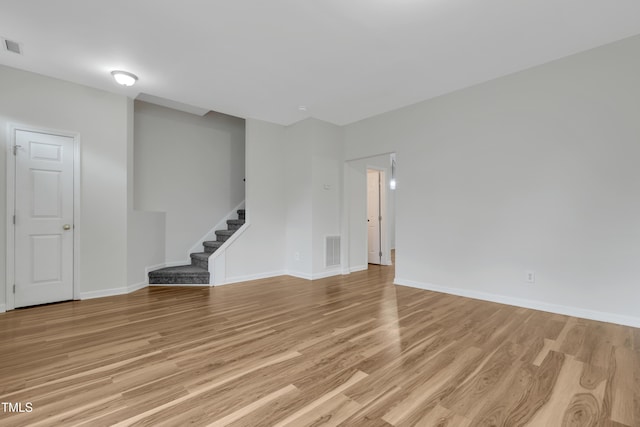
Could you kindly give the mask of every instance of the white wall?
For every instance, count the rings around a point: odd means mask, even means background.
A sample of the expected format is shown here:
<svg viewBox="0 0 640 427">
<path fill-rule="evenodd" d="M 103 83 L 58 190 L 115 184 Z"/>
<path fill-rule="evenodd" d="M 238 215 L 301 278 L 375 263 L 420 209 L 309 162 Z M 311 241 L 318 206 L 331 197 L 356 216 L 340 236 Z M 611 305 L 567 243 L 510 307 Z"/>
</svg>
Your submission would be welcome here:
<svg viewBox="0 0 640 427">
<path fill-rule="evenodd" d="M 312 196 L 312 277 L 317 278 L 340 273 L 340 266 L 326 267 L 326 236 L 341 235 L 341 225 L 342 193 L 344 148 L 342 128 L 319 120 L 313 120 L 313 137 L 311 168 L 312 174 L 311 188 L 309 192 Z"/>
<path fill-rule="evenodd" d="M 285 267 L 290 274 L 309 279 L 323 277 L 332 273 L 337 274 L 341 267 L 326 267 L 325 256 L 325 237 L 340 235 L 340 214 L 341 210 L 343 145 L 341 128 L 336 126 L 310 117 L 286 128 L 285 134 L 286 204 L 287 208 L 286 227 Z"/>
<path fill-rule="evenodd" d="M 127 148 L 128 102 L 126 97 L 117 95 L 11 68 L 0 66 L 0 164 L 2 168 L 0 175 L 0 269 L 0 305 L 5 303 L 5 253 L 6 239 L 4 226 L 6 219 L 6 153 L 4 149 L 6 143 L 8 123 L 15 123 L 48 129 L 76 132 L 80 134 L 82 151 L 81 209 L 80 274 L 78 286 L 81 295 L 92 295 L 108 289 L 125 286 L 127 279 L 126 263 L 127 247 Z"/>
<path fill-rule="evenodd" d="M 308 119 L 287 127 L 251 120 L 247 120 L 247 146 L 246 150 L 247 174 L 247 216 L 250 226 L 229 249 L 226 255 L 226 282 L 282 274 L 288 274 L 310 279 L 341 273 L 339 267 L 325 268 L 325 236 L 330 235 L 340 235 L 341 226 L 342 172 L 343 156 L 342 131 L 339 127 L 314 119 Z"/>
<path fill-rule="evenodd" d="M 134 163 L 134 206 L 136 210 L 162 212 L 166 213 L 165 253 L 164 258 L 168 263 L 189 262 L 189 252 L 192 246 L 244 199 L 245 149 L 245 120 L 217 113 L 209 113 L 203 117 L 143 102 L 135 101 Z"/>
<path fill-rule="evenodd" d="M 312 279 L 340 273 L 340 266 L 326 267 L 325 256 L 325 237 L 340 235 L 341 222 L 342 169 L 343 151 L 342 128 L 316 119 L 310 118 L 287 127 L 285 131 L 285 150 L 286 204 L 287 208 L 286 227 L 285 266 L 289 274 L 304 278 Z"/>
<path fill-rule="evenodd" d="M 302 277 L 310 277 L 313 271 L 312 262 L 312 220 L 313 216 L 312 167 L 313 143 L 312 136 L 315 122 L 311 119 L 307 119 L 285 128 L 285 149 L 282 154 L 285 161 L 286 228 L 285 267 L 292 274 Z"/>
<path fill-rule="evenodd" d="M 355 158 L 383 152 L 397 151 L 398 164 L 397 215 L 397 282 L 431 288 L 640 326 L 638 310 L 640 266 L 640 101 L 640 37 L 635 37 L 422 103 L 353 124 L 346 128 L 346 158 Z M 536 271 L 536 284 L 524 283 L 525 270 Z"/>
<path fill-rule="evenodd" d="M 160 267 L 164 265 L 165 256 L 166 238 L 164 232 L 166 228 L 165 213 L 140 211 L 130 210 L 128 214 L 128 238 L 127 263 L 128 279 L 127 283 L 131 290 L 144 286 L 148 283 L 147 270 L 152 270 Z"/>
<path fill-rule="evenodd" d="M 126 291 L 131 291 L 144 286 L 148 284 L 147 270 L 164 264 L 165 258 L 165 242 L 166 214 L 162 212 L 148 212 L 134 210 L 134 117 L 134 100 L 129 100 L 128 131 L 127 152 L 127 203 L 128 207 L 127 226 L 127 235 L 128 239 L 127 248 L 127 270 L 128 278 Z"/>
<path fill-rule="evenodd" d="M 249 227 L 229 248 L 226 253 L 226 283 L 284 274 L 285 268 L 285 240 L 286 230 L 285 226 L 286 208 L 285 183 L 285 127 L 252 119 L 246 119 L 246 211 Z"/>
</svg>

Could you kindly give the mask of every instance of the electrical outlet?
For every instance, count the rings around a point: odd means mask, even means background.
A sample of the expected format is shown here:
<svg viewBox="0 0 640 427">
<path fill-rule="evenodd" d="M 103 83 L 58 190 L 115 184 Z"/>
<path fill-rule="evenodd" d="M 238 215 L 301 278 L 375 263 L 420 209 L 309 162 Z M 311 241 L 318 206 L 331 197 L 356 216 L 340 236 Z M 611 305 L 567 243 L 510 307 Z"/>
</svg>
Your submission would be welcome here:
<svg viewBox="0 0 640 427">
<path fill-rule="evenodd" d="M 535 272 L 533 271 L 525 271 L 525 281 L 529 283 L 535 283 Z"/>
</svg>

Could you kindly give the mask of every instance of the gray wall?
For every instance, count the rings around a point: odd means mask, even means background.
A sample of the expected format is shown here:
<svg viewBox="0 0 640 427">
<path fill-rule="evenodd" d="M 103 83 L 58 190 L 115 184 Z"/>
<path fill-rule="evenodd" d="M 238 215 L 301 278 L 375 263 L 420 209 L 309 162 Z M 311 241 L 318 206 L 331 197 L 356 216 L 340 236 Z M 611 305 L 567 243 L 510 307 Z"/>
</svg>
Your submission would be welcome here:
<svg viewBox="0 0 640 427">
<path fill-rule="evenodd" d="M 285 128 L 285 150 L 282 154 L 285 164 L 285 184 L 286 228 L 285 265 L 286 269 L 293 274 L 304 277 L 312 274 L 312 223 L 313 211 L 312 202 L 313 198 L 312 185 L 312 156 L 313 142 L 310 135 L 313 133 L 314 123 L 313 119 L 307 119 Z"/>
<path fill-rule="evenodd" d="M 397 282 L 576 314 L 640 325 L 638 306 L 640 299 L 640 167 L 640 36 L 625 40 L 347 126 L 345 135 L 347 160 L 396 150 L 399 165 L 396 204 Z M 525 270 L 536 271 L 536 284 L 525 283 Z"/>
<path fill-rule="evenodd" d="M 0 66 L 0 164 L 2 168 L 0 175 L 0 263 L 0 306 L 5 304 L 6 192 L 6 148 L 8 123 L 27 125 L 44 129 L 77 132 L 81 137 L 82 158 L 81 205 L 80 276 L 77 286 L 81 296 L 86 297 L 100 294 L 110 289 L 124 287 L 127 280 L 127 167 L 128 111 L 130 105 L 126 97 L 117 95 L 11 68 Z"/>
<path fill-rule="evenodd" d="M 340 235 L 340 218 L 342 187 L 342 167 L 343 151 L 342 128 L 316 119 L 310 118 L 285 128 L 286 137 L 284 157 L 286 166 L 286 237 L 285 260 L 286 269 L 290 274 L 310 279 L 338 272 L 339 267 L 325 267 L 325 237 Z"/>
<path fill-rule="evenodd" d="M 133 203 L 136 210 L 166 212 L 165 261 L 169 263 L 189 260 L 189 252 L 192 246 L 244 199 L 245 193 L 243 178 L 245 174 L 245 123 L 243 119 L 211 112 L 202 117 L 143 102 L 135 101 L 134 159 L 133 163 L 134 185 Z"/>
<path fill-rule="evenodd" d="M 332 266 L 327 268 L 325 257 L 326 237 L 340 235 L 341 229 L 342 192 L 344 148 L 342 128 L 329 123 L 313 119 L 313 140 L 311 165 L 312 177 L 311 189 L 309 190 L 312 195 L 312 277 L 320 277 L 331 274 L 336 274 L 340 271 L 340 267 Z"/>
</svg>

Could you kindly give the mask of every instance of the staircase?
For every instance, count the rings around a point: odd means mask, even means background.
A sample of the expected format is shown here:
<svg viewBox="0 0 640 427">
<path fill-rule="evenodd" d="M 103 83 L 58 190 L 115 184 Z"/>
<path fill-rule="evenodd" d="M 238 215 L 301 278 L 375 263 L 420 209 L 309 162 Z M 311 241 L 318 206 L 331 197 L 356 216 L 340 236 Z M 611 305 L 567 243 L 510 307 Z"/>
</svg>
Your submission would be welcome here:
<svg viewBox="0 0 640 427">
<path fill-rule="evenodd" d="M 148 276 L 150 285 L 157 284 L 197 284 L 210 285 L 210 274 L 208 270 L 208 258 L 214 252 L 226 241 L 245 223 L 245 210 L 241 209 L 237 211 L 238 219 L 232 220 L 227 220 L 227 230 L 215 230 L 216 240 L 203 242 L 204 252 L 190 253 L 191 263 L 190 265 L 163 268 L 149 272 Z"/>
</svg>

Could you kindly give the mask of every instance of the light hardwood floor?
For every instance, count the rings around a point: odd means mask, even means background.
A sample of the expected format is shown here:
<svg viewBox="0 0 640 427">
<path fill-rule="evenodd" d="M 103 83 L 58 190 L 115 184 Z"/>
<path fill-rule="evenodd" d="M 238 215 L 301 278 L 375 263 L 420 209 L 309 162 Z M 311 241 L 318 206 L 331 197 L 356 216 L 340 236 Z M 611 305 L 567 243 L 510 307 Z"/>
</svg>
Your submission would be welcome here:
<svg viewBox="0 0 640 427">
<path fill-rule="evenodd" d="M 371 267 L 368 271 L 313 282 L 283 277 L 214 288 L 148 288 L 129 295 L 22 309 L 0 315 L 0 402 L 32 402 L 31 413 L 0 413 L 0 425 L 84 425 L 88 426 L 127 425 L 177 426 L 189 425 L 276 426 L 336 425 L 355 426 L 519 426 L 640 426 L 640 330 L 392 285 L 393 267 Z"/>
</svg>

